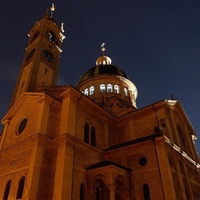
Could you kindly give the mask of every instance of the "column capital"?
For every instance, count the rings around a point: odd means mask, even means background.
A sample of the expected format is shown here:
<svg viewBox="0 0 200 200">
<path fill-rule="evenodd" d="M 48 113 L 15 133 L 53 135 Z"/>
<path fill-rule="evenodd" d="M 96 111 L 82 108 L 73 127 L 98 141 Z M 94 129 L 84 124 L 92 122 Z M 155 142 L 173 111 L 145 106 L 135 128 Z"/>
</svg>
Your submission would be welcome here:
<svg viewBox="0 0 200 200">
<path fill-rule="evenodd" d="M 113 191 L 115 191 L 116 187 L 116 185 L 114 184 L 109 184 L 108 186 L 107 184 L 108 190 Z"/>
</svg>

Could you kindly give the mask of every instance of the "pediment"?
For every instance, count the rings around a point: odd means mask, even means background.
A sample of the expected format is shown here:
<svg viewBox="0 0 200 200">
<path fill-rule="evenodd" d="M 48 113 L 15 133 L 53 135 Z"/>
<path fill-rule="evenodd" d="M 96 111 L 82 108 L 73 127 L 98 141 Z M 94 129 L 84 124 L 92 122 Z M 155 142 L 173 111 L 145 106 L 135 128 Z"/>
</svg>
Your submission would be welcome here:
<svg viewBox="0 0 200 200">
<path fill-rule="evenodd" d="M 18 112 L 19 112 L 19 111 L 27 102 L 34 101 L 39 101 L 43 99 L 47 99 L 50 100 L 53 98 L 51 97 L 46 94 L 42 92 L 37 92 L 39 93 L 35 92 L 33 93 L 29 92 L 26 92 L 28 93 L 23 93 L 19 99 L 12 105 L 13 106 L 9 108 L 9 110 L 5 116 L 3 117 L 2 122 L 4 125 L 4 121 L 8 120 Z"/>
<path fill-rule="evenodd" d="M 103 168 L 101 167 L 115 166 L 117 168 L 123 169 L 124 170 L 131 171 L 131 169 L 125 167 L 117 164 L 111 161 L 105 160 L 106 161 L 102 161 L 86 168 L 87 170 L 98 169 Z"/>
<path fill-rule="evenodd" d="M 115 115 L 118 116 L 126 114 L 135 109 L 131 104 L 132 103 L 123 102 L 122 100 L 115 96 L 112 97 L 106 100 L 105 101 L 103 105 L 103 107 Z"/>
</svg>

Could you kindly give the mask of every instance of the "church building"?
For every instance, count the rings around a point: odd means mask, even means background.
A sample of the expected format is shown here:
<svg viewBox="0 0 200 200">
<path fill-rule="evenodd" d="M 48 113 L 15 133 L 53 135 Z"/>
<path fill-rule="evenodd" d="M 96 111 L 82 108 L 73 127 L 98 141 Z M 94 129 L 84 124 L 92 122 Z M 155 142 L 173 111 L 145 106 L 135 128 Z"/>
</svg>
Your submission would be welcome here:
<svg viewBox="0 0 200 200">
<path fill-rule="evenodd" d="M 92 58 L 97 64 L 81 75 L 75 87 L 68 85 L 57 85 L 58 68 L 62 49 L 62 43 L 64 39 L 63 27 L 57 24 L 52 15 L 53 9 L 51 9 L 33 26 L 29 33 L 29 40 L 9 109 L 1 122 L 4 126 L 0 141 L 0 199 L 5 200 L 144 200 L 200 200 L 200 166 L 198 154 L 194 142 L 197 136 L 183 108 L 178 100 L 165 99 L 154 103 L 143 108 L 137 108 L 136 100 L 138 92 L 136 87 L 121 68 L 113 64 L 111 58 L 105 55 L 105 46 L 102 44 L 102 54 L 97 58 Z"/>
</svg>

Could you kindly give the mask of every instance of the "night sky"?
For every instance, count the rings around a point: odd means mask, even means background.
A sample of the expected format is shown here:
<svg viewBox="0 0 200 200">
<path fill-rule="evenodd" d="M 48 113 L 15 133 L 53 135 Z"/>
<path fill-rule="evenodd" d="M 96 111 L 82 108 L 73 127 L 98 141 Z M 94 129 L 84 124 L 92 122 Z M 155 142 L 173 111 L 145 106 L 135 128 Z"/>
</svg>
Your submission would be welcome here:
<svg viewBox="0 0 200 200">
<path fill-rule="evenodd" d="M 192 124 L 199 138 L 196 142 L 199 153 L 200 151 L 200 80 L 200 0 L 90 0 L 58 0 L 54 1 L 56 9 L 53 16 L 59 24 L 63 21 L 66 38 L 63 43 L 58 82 L 59 85 L 65 85 L 69 84 L 75 86 L 81 74 L 95 65 L 95 61 L 101 54 L 100 46 L 102 42 L 106 42 L 106 50 L 105 54 L 112 59 L 112 64 L 119 66 L 128 76 L 131 81 L 136 85 L 138 92 L 137 106 L 140 108 L 164 99 L 171 99 L 171 93 L 175 99 L 180 101 Z M 50 8 L 52 2 L 47 0 L 37 1 L 26 0 L 21 3 L 15 0 L 0 1 L 1 12 L 0 10 L 0 36 L 1 40 L 0 57 L 0 118 L 2 118 L 7 111 L 24 55 L 28 39 L 27 35 L 36 20 L 40 20 L 43 16 L 47 8 Z"/>
</svg>

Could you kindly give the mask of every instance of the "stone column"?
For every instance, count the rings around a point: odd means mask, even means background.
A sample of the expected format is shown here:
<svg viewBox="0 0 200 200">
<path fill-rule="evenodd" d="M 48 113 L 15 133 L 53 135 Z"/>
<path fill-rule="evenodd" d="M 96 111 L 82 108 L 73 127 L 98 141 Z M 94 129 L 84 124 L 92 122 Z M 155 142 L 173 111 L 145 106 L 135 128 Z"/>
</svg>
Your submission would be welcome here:
<svg viewBox="0 0 200 200">
<path fill-rule="evenodd" d="M 86 198 L 87 200 L 91 200 L 95 199 L 95 188 L 93 187 L 89 187 L 87 190 L 86 194 Z"/>
<path fill-rule="evenodd" d="M 110 200 L 115 200 L 115 191 L 116 185 L 112 184 L 113 185 L 108 185 L 108 189 L 110 192 Z"/>
<path fill-rule="evenodd" d="M 6 134 L 10 121 L 11 120 L 7 120 L 7 119 L 3 121 L 2 122 L 3 126 L 4 125 L 2 137 L 0 141 L 0 150 L 2 150 L 4 141 Z"/>
</svg>

